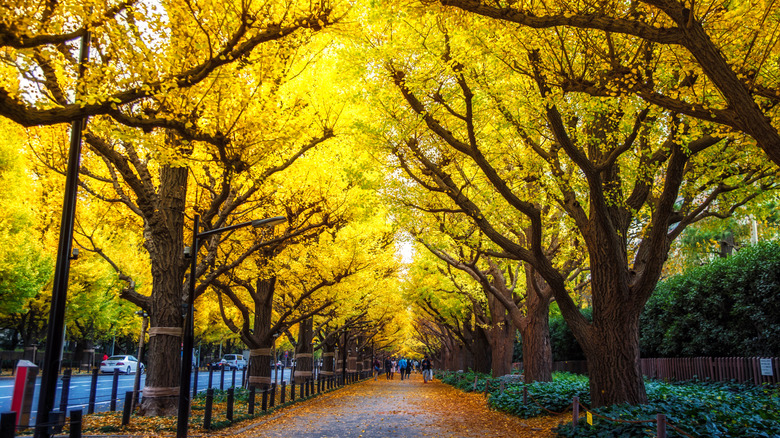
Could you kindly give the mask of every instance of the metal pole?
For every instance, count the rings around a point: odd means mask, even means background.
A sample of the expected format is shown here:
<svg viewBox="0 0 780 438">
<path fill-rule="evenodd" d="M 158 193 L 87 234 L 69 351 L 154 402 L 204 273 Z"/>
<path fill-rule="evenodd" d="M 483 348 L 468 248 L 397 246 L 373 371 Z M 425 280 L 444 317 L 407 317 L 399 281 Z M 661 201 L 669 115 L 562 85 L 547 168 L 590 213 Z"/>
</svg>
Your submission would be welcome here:
<svg viewBox="0 0 780 438">
<path fill-rule="evenodd" d="M 131 412 L 139 402 L 139 397 L 138 397 L 140 385 L 140 379 L 142 372 L 142 365 L 143 349 L 148 321 L 147 314 L 142 311 L 142 326 L 137 353 L 138 362 L 134 378 L 133 395 L 131 406 Z"/>
<path fill-rule="evenodd" d="M 346 381 L 347 369 L 347 361 L 348 357 L 347 353 L 348 349 L 347 345 L 348 343 L 348 334 L 346 326 L 344 329 L 344 348 L 342 354 L 342 379 Z"/>
<path fill-rule="evenodd" d="M 196 214 L 194 218 L 192 244 L 190 252 L 191 264 L 190 268 L 189 291 L 187 301 L 187 311 L 183 336 L 182 356 L 180 382 L 180 388 L 178 404 L 177 433 L 177 438 L 187 438 L 187 433 L 190 404 L 190 379 L 192 363 L 192 355 L 194 332 L 194 321 L 193 311 L 197 263 L 198 245 L 199 215 Z"/>
<path fill-rule="evenodd" d="M 45 438 L 49 436 L 49 430 L 45 425 L 49 420 L 49 414 L 54 408 L 57 378 L 61 363 L 60 352 L 63 345 L 63 338 L 72 238 L 75 219 L 82 134 L 86 121 L 86 117 L 79 117 L 72 122 L 68 161 L 57 258 L 54 277 L 45 353 L 41 381 L 41 386 L 38 403 L 35 436 Z M 82 36 L 79 59 L 79 78 L 83 76 L 89 53 L 90 35 L 88 31 Z"/>
</svg>

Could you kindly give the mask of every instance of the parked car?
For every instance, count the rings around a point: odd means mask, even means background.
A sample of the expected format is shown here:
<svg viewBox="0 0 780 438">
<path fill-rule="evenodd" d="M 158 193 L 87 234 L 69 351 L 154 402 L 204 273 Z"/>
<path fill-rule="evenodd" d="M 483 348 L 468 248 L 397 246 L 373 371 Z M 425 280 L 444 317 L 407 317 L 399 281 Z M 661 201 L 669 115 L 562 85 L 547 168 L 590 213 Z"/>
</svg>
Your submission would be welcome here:
<svg viewBox="0 0 780 438">
<path fill-rule="evenodd" d="M 216 370 L 232 370 L 234 369 L 239 370 L 244 370 L 247 366 L 247 362 L 243 355 L 237 354 L 228 354 L 223 356 L 223 357 L 220 361 L 209 364 L 209 369 Z"/>
<path fill-rule="evenodd" d="M 128 355 L 115 355 L 101 362 L 100 371 L 103 373 L 113 373 L 115 369 L 120 371 L 119 372 L 127 374 L 135 373 L 139 368 L 142 374 L 144 371 L 144 365 L 137 360 L 134 356 Z"/>
</svg>

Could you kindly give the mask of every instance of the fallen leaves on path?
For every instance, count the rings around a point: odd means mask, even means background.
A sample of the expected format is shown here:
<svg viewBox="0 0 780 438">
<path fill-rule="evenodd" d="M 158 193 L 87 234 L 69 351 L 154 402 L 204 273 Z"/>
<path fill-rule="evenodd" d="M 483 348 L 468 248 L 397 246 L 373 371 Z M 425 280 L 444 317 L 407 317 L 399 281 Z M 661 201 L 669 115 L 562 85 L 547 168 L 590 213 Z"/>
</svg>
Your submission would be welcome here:
<svg viewBox="0 0 780 438">
<path fill-rule="evenodd" d="M 289 408 L 282 414 L 261 422 L 251 429 L 244 428 L 241 435 L 260 437 L 383 437 L 387 436 L 442 437 L 548 437 L 556 436 L 550 430 L 570 418 L 566 414 L 556 417 L 542 417 L 531 419 L 522 419 L 489 409 L 482 394 L 464 393 L 450 386 L 436 382 L 424 384 L 418 375 L 409 380 L 371 380 L 351 386 L 296 407 Z"/>
<path fill-rule="evenodd" d="M 233 438 L 278 437 L 314 438 L 329 437 L 509 437 L 518 438 L 555 436 L 551 429 L 571 418 L 570 414 L 523 419 L 489 409 L 482 393 L 466 393 L 440 382 L 423 383 L 419 374 L 407 380 L 369 380 L 330 392 L 300 403 L 284 407 L 259 418 L 240 422 L 221 430 L 209 432 L 202 430 L 202 418 L 194 410 L 190 425 L 190 437 L 229 437 Z M 84 417 L 86 434 L 153 436 L 171 436 L 175 430 L 176 417 L 133 417 L 129 426 L 121 426 L 121 412 L 90 415 Z M 216 419 L 223 415 L 218 413 L 221 406 L 215 412 Z M 236 406 L 239 411 L 246 408 Z"/>
</svg>

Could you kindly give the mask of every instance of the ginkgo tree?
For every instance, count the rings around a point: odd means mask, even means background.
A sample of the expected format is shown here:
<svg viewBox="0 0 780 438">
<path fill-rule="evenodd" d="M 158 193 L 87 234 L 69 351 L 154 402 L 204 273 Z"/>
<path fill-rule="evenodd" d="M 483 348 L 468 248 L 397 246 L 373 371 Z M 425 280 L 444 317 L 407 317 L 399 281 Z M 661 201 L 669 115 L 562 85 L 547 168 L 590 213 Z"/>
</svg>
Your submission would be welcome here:
<svg viewBox="0 0 780 438">
<path fill-rule="evenodd" d="M 4 140 L 0 148 L 0 181 L 4 188 L 0 196 L 4 208 L 0 216 L 0 238 L 4 244 L 0 248 L 0 315 L 9 315 L 23 312 L 28 301 L 41 291 L 52 275 L 53 262 L 40 243 L 42 239 L 31 239 L 30 235 L 39 234 L 43 224 L 38 221 L 40 198 L 39 185 L 26 183 L 34 170 L 25 165 L 23 150 L 25 133 L 8 121 L 0 119 L 0 132 Z"/>
<path fill-rule="evenodd" d="M 676 114 L 714 123 L 726 131 L 737 131 L 749 135 L 774 163 L 780 165 L 780 134 L 776 107 L 780 99 L 778 84 L 778 64 L 771 60 L 780 37 L 775 30 L 780 19 L 772 2 L 750 1 L 721 2 L 715 1 L 642 0 L 633 2 L 615 1 L 588 3 L 564 0 L 543 3 L 506 1 L 484 2 L 473 0 L 439 0 L 441 4 L 482 16 L 498 25 L 494 36 L 504 35 L 510 40 L 530 33 L 545 35 L 543 43 L 519 45 L 525 51 L 543 49 L 555 61 L 541 65 L 550 82 L 564 91 L 599 96 L 631 95 Z M 486 38 L 494 40 L 490 50 L 503 52 L 504 38 Z"/>
<path fill-rule="evenodd" d="M 93 114 L 85 139 L 88 146 L 83 158 L 81 189 L 91 197 L 125 207 L 136 218 L 129 223 L 143 230 L 144 248 L 149 256 L 152 280 L 150 296 L 142 294 L 132 286 L 138 283 L 118 264 L 119 252 L 96 247 L 129 286 L 122 289 L 122 296 L 148 312 L 151 318 L 148 376 L 141 409 L 147 416 L 173 412 L 179 371 L 179 344 L 184 275 L 188 263 L 183 257 L 185 212 L 194 210 L 202 216 L 203 229 L 217 228 L 244 218 L 254 207 L 246 204 L 269 176 L 290 166 L 301 154 L 333 135 L 327 120 L 313 118 L 301 96 L 279 90 L 289 77 L 299 73 L 289 68 L 306 64 L 297 50 L 307 44 L 307 37 L 295 33 L 319 30 L 330 23 L 331 6 L 322 3 L 290 4 L 286 2 L 267 2 L 263 4 L 207 2 L 147 4 L 135 1 L 90 10 L 89 5 L 53 4 L 44 10 L 10 9 L 4 29 L 5 58 L 19 66 L 20 74 L 3 78 L 0 113 L 26 126 L 58 123 Z M 93 55 L 80 80 L 69 42 L 91 30 Z M 201 274 L 215 256 L 218 238 L 203 243 L 207 253 L 198 269 Z M 74 20 L 60 18 L 72 13 Z"/>
<path fill-rule="evenodd" d="M 384 103 L 396 128 L 387 134 L 388 142 L 406 162 L 415 183 L 436 194 L 450 208 L 462 211 L 504 254 L 530 264 L 549 287 L 588 359 L 592 403 L 598 406 L 622 402 L 641 403 L 647 399 L 639 366 L 638 315 L 660 277 L 670 244 L 688 225 L 711 215 L 726 215 L 775 185 L 776 167 L 750 151 L 753 144 L 742 135 L 733 135 L 685 114 L 651 106 L 634 96 L 592 96 L 570 93 L 548 81 L 543 68 L 553 61 L 542 51 L 521 52 L 515 56 L 520 72 L 502 56 L 495 56 L 481 43 L 497 36 L 489 21 L 466 15 L 418 14 L 413 26 L 415 45 L 397 36 L 390 47 L 377 52 L 389 81 L 404 101 L 403 106 Z M 587 251 L 588 281 L 593 301 L 593 323 L 585 319 L 574 302 L 567 278 L 566 252 L 547 254 L 545 242 L 563 226 L 570 231 L 569 246 Z M 497 202 L 509 207 L 520 220 L 507 226 L 505 217 L 490 214 Z M 512 35 L 532 48 L 545 41 L 532 34 Z M 485 196 L 470 179 L 485 180 L 497 196 Z M 564 213 L 560 217 L 541 214 L 549 202 Z M 527 239 L 518 237 L 518 226 L 529 230 Z"/>
</svg>

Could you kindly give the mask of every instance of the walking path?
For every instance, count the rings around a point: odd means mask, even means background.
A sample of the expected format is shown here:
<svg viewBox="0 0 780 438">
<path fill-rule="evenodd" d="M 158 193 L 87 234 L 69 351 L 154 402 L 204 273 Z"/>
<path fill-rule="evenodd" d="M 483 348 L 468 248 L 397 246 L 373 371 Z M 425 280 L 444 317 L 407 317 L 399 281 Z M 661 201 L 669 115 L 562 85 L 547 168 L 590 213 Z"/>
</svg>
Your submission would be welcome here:
<svg viewBox="0 0 780 438">
<path fill-rule="evenodd" d="M 256 423 L 239 427 L 221 435 L 249 437 L 285 437 L 308 438 L 335 437 L 522 437 L 551 437 L 555 435 L 549 430 L 571 416 L 549 417 L 528 420 L 489 410 L 483 395 L 466 393 L 437 381 L 424 384 L 421 375 L 416 374 L 401 382 L 397 374 L 394 380 L 387 380 L 382 377 L 377 381 L 371 380 L 356 384 L 298 405 L 294 405 Z"/>
</svg>

